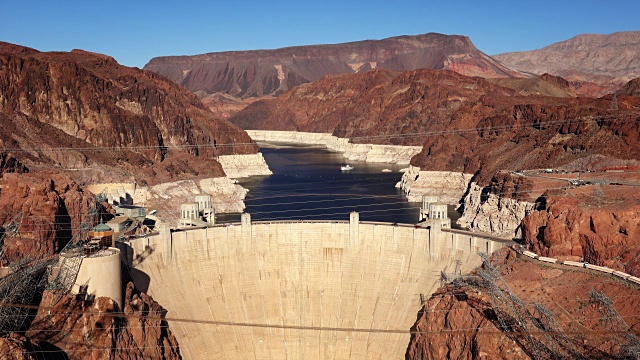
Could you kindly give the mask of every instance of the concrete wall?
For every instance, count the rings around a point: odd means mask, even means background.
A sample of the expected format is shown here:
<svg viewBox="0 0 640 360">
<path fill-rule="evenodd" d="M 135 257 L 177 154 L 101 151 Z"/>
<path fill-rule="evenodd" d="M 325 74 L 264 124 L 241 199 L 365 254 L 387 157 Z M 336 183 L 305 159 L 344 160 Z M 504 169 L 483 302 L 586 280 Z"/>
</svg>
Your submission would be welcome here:
<svg viewBox="0 0 640 360">
<path fill-rule="evenodd" d="M 167 317 L 248 324 L 270 325 L 275 327 L 232 326 L 168 321 L 179 342 L 182 355 L 187 359 L 206 359 L 210 358 L 239 359 L 253 358 L 262 359 L 403 359 L 410 337 L 408 333 L 382 333 L 375 330 L 409 330 L 414 323 L 420 306 L 420 294 L 430 295 L 439 285 L 440 271 L 454 272 L 456 258 L 462 260 L 462 271 L 466 273 L 481 263 L 476 251 L 496 250 L 501 243 L 423 228 L 377 223 L 359 223 L 355 212 L 351 222 L 297 222 L 253 223 L 246 221 L 240 224 L 174 232 L 168 235 L 133 240 L 126 258 L 135 260 L 134 280 L 148 287 L 148 293 L 168 310 Z M 278 328 L 283 325 L 303 328 Z M 373 332 L 352 329 L 374 329 Z"/>
<path fill-rule="evenodd" d="M 109 248 L 98 253 L 103 255 L 94 255 L 83 258 L 75 283 L 72 288 L 72 293 L 79 293 L 80 286 L 88 284 L 87 294 L 97 297 L 108 297 L 117 302 L 122 310 L 122 296 L 121 267 L 120 250 L 115 248 Z"/>
</svg>

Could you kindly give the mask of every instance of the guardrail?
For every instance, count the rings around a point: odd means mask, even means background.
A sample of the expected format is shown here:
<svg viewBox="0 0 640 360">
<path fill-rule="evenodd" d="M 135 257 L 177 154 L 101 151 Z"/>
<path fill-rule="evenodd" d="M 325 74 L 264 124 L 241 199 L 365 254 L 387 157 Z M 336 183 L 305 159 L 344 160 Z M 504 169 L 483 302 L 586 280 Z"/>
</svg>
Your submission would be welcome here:
<svg viewBox="0 0 640 360">
<path fill-rule="evenodd" d="M 550 263 L 554 263 L 562 265 L 575 267 L 584 268 L 601 272 L 613 275 L 622 279 L 627 280 L 636 284 L 640 286 L 640 278 L 633 276 L 629 274 L 606 267 L 597 265 L 591 264 L 587 262 L 579 262 L 566 260 L 564 261 L 558 261 L 558 259 L 549 257 L 543 257 L 536 254 L 530 251 L 519 249 L 515 246 L 510 247 L 515 251 L 519 253 L 532 259 Z"/>
<path fill-rule="evenodd" d="M 463 230 L 443 228 L 441 231 L 444 232 L 454 233 L 459 234 L 471 236 L 481 238 L 488 239 L 494 241 L 503 243 L 508 244 L 514 244 L 514 241 L 512 240 L 502 238 L 486 234 L 468 231 Z"/>
</svg>

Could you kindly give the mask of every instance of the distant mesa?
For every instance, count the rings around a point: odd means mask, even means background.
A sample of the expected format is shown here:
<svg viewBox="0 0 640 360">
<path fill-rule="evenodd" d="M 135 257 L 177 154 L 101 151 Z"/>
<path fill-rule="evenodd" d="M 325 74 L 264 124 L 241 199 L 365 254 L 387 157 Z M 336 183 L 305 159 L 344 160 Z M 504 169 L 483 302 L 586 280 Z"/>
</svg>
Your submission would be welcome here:
<svg viewBox="0 0 640 360">
<path fill-rule="evenodd" d="M 536 50 L 501 54 L 492 56 L 508 67 L 521 71 L 539 75 L 547 73 L 565 78 L 572 84 L 578 94 L 600 96 L 613 92 L 632 79 L 640 77 L 640 31 L 629 31 L 603 35 L 599 34 L 583 34 Z"/>
<path fill-rule="evenodd" d="M 199 96 L 206 103 L 215 108 L 222 101 L 234 102 L 228 99 L 208 98 L 213 94 L 222 93 L 237 99 L 245 99 L 268 96 L 275 96 L 295 86 L 317 80 L 327 75 L 351 74 L 364 72 L 374 69 L 383 69 L 403 71 L 425 68 L 439 70 L 448 69 L 465 75 L 487 77 L 518 77 L 522 75 L 504 66 L 476 48 L 467 36 L 428 33 L 414 36 L 400 36 L 377 40 L 369 40 L 329 45 L 316 45 L 289 47 L 271 50 L 237 51 L 213 53 L 190 56 L 170 56 L 153 58 L 144 68 L 164 76 L 182 85 Z"/>
</svg>

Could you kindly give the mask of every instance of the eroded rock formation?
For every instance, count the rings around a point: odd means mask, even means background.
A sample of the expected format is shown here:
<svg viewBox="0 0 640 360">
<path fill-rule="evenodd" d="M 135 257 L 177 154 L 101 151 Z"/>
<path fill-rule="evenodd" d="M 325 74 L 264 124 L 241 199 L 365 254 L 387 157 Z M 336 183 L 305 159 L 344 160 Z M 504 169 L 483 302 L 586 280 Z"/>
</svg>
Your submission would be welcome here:
<svg viewBox="0 0 640 360">
<path fill-rule="evenodd" d="M 423 195 L 430 195 L 438 197 L 438 201 L 449 204 L 457 205 L 467 189 L 473 176 L 469 174 L 455 172 L 439 171 L 423 171 L 414 166 L 410 166 L 403 174 L 401 181 L 396 184 L 396 187 L 403 189 L 409 201 L 417 202 L 421 201 Z"/>
<path fill-rule="evenodd" d="M 559 265 L 542 264 L 538 261 L 516 256 L 515 251 L 503 249 L 492 255 L 492 262 L 504 281 L 497 281 L 503 290 L 508 286 L 511 292 L 527 309 L 520 312 L 521 324 L 514 320 L 514 306 L 507 305 L 510 300 L 503 298 L 492 300 L 487 290 L 481 287 L 482 281 L 476 274 L 460 279 L 457 285 L 446 285 L 437 290 L 424 304 L 418 316 L 406 354 L 406 359 L 513 359 L 546 358 L 624 358 L 634 351 L 624 332 L 628 331 L 635 336 L 639 334 L 637 308 L 640 304 L 635 286 L 615 280 L 595 271 Z M 612 307 L 629 326 L 623 330 L 618 328 L 619 333 L 611 332 L 609 316 L 604 307 L 591 300 L 590 293 L 592 289 L 605 294 L 612 300 Z M 548 310 L 558 327 L 547 334 L 543 329 L 551 329 L 551 322 L 534 309 L 534 304 L 541 305 Z M 506 331 L 500 324 L 499 317 L 507 324 Z"/>
<path fill-rule="evenodd" d="M 165 313 L 164 309 L 148 295 L 139 292 L 132 283 L 128 283 L 125 296 L 123 309 L 119 309 L 114 301 L 108 298 L 98 298 L 93 301 L 84 301 L 68 294 L 60 298 L 51 292 L 45 292 L 39 310 L 26 335 L 35 343 L 48 343 L 56 346 L 70 359 L 152 359 L 181 359 L 179 348 L 176 340 L 164 319 Z"/>
<path fill-rule="evenodd" d="M 0 349 L 1 359 L 6 360 L 37 360 L 38 356 L 42 356 L 45 352 L 38 348 L 33 346 L 28 338 L 16 333 L 12 333 L 5 337 L 0 337 Z M 54 359 L 58 357 L 50 357 Z"/>
<path fill-rule="evenodd" d="M 538 203 L 539 209 L 526 216 L 522 223 L 524 239 L 533 252 L 553 257 L 566 257 L 583 260 L 593 264 L 602 265 L 639 276 L 640 270 L 640 197 L 634 186 L 596 186 L 573 190 L 565 194 L 548 196 L 543 199 L 543 203 Z"/>
<path fill-rule="evenodd" d="M 535 205 L 536 193 L 539 195 L 545 190 L 533 191 L 533 179 L 504 172 L 499 172 L 492 179 L 490 185 L 483 187 L 474 182 L 471 183 L 463 200 L 462 208 L 463 212 L 458 224 L 471 230 L 489 233 L 506 238 L 521 237 L 521 220 L 533 210 Z"/>
<path fill-rule="evenodd" d="M 213 158 L 218 155 L 255 154 L 258 149 L 245 132 L 226 121 L 215 118 L 193 94 L 152 72 L 122 66 L 108 56 L 81 51 L 43 53 L 6 43 L 0 49 L 0 144 L 14 150 L 13 156 L 27 165 L 83 169 L 87 178 L 93 172 L 97 178 L 122 176 L 127 173 L 145 177 L 144 170 L 156 173 L 155 179 L 177 179 L 192 176 L 223 176 L 223 171 Z"/>
<path fill-rule="evenodd" d="M 412 330 L 417 332 L 412 337 L 405 358 L 412 360 L 469 359 L 531 359 L 517 343 L 502 333 L 490 318 L 495 317 L 488 294 L 480 294 L 472 289 L 454 289 L 450 287 L 445 287 L 436 291 L 424 305 Z"/>
<path fill-rule="evenodd" d="M 34 258 L 40 258 L 53 255 L 62 249 L 77 231 L 81 224 L 86 218 L 89 209 L 94 206 L 95 196 L 85 191 L 67 175 L 48 172 L 38 172 L 25 174 L 7 173 L 0 180 L 0 224 L 6 224 L 13 218 L 17 216 L 19 231 L 15 236 L 7 236 L 4 243 L 5 257 L 6 262 L 12 262 L 26 256 Z M 105 211 L 105 206 L 101 205 L 101 212 Z M 93 223 L 98 219 L 89 219 Z"/>
</svg>

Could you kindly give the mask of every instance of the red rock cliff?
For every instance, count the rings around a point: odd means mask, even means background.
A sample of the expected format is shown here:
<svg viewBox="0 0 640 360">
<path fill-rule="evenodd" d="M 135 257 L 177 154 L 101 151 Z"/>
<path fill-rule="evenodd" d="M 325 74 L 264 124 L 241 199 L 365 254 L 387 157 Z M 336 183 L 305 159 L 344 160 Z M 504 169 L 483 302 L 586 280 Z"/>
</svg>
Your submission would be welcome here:
<svg viewBox="0 0 640 360">
<path fill-rule="evenodd" d="M 640 213 L 640 195 L 634 186 L 603 186 L 580 187 L 562 196 L 548 196 L 540 209 L 530 214 L 522 220 L 523 236 L 528 246 L 535 252 L 545 256 L 558 257 L 568 256 L 582 259 L 590 263 L 609 267 L 640 276 Z"/>
<path fill-rule="evenodd" d="M 182 158 L 179 162 L 212 163 L 215 155 L 256 153 L 257 148 L 245 132 L 224 120 L 216 119 L 194 95 L 164 78 L 151 72 L 122 66 L 108 56 L 77 50 L 68 53 L 56 52 L 19 51 L 20 47 L 2 46 L 0 50 L 0 119 L 3 129 L 0 133 L 1 146 L 29 150 L 25 153 L 13 153 L 19 160 L 40 165 L 85 168 L 107 165 L 134 172 L 183 154 L 190 154 L 190 158 Z M 210 166 L 208 176 L 219 176 L 223 173 L 219 166 Z M 125 147 L 130 151 L 107 151 L 106 147 Z M 64 152 L 50 151 L 56 148 L 67 148 Z"/>
<path fill-rule="evenodd" d="M 123 310 L 117 308 L 117 304 L 109 298 L 98 298 L 92 303 L 81 301 L 72 296 L 66 296 L 54 303 L 57 298 L 53 293 L 45 292 L 38 314 L 32 323 L 27 335 L 34 343 L 47 343 L 55 345 L 70 359 L 121 359 L 125 360 L 144 359 L 181 359 L 179 347 L 164 318 L 164 309 L 149 296 L 136 290 L 131 282 L 127 286 Z"/>
<path fill-rule="evenodd" d="M 78 185 L 66 175 L 53 173 L 39 173 L 17 174 L 10 173 L 3 176 L 0 180 L 0 223 L 5 225 L 17 215 L 22 214 L 19 218 L 19 231 L 17 235 L 6 237 L 4 247 L 7 261 L 11 262 L 19 259 L 26 255 L 37 258 L 53 255 L 62 249 L 76 232 L 80 225 L 85 219 L 89 209 L 94 205 L 95 196 L 82 190 Z M 98 219 L 92 219 L 93 223 Z"/>
<path fill-rule="evenodd" d="M 492 262 L 503 279 L 495 283 L 502 289 L 510 288 L 511 296 L 504 293 L 492 302 L 488 289 L 477 285 L 483 283 L 473 274 L 465 279 L 458 279 L 458 285 L 445 285 L 435 292 L 425 303 L 419 313 L 406 354 L 406 359 L 527 359 L 566 358 L 599 359 L 626 358 L 632 349 L 625 332 L 638 336 L 640 330 L 637 309 L 640 303 L 635 286 L 614 279 L 594 271 L 560 265 L 542 264 L 538 261 L 523 257 L 517 257 L 513 251 L 505 249 L 492 255 Z M 627 325 L 616 324 L 601 304 L 595 303 L 589 295 L 592 289 L 604 294 L 612 300 L 612 308 Z M 513 305 L 507 305 L 513 295 L 525 307 L 520 312 L 520 321 L 514 318 Z M 534 304 L 545 306 L 555 325 L 535 309 Z M 507 327 L 505 332 L 497 319 L 500 315 Z"/>
<path fill-rule="evenodd" d="M 478 295 L 473 289 L 463 289 L 441 288 L 425 303 L 412 330 L 416 332 L 412 336 L 406 355 L 406 359 L 417 360 L 463 359 L 526 359 L 530 358 L 516 343 L 501 332 L 490 319 L 492 311 L 490 301 L 487 295 Z"/>
</svg>

